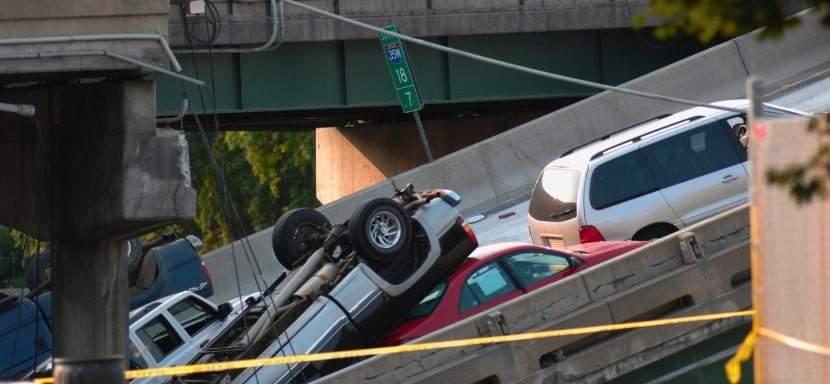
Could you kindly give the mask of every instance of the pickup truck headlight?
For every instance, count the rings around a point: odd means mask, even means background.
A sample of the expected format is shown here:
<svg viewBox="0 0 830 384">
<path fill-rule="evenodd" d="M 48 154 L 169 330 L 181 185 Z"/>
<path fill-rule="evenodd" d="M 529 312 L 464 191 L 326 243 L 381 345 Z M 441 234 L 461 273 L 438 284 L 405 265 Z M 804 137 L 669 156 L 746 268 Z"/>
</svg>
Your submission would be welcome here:
<svg viewBox="0 0 830 384">
<path fill-rule="evenodd" d="M 459 205 L 461 201 L 461 197 L 453 191 L 449 190 L 441 190 L 440 192 L 442 200 L 451 206 L 455 207 Z"/>
</svg>

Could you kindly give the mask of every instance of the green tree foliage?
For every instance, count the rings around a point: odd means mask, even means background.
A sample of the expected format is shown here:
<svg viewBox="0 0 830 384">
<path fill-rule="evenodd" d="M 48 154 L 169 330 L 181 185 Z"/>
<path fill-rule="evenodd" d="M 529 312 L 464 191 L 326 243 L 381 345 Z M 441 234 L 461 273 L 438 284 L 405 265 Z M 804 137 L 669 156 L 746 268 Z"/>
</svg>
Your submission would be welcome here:
<svg viewBox="0 0 830 384">
<path fill-rule="evenodd" d="M 14 280 L 19 280 L 22 275 L 22 248 L 18 246 L 12 234 L 12 230 L 6 227 L 0 226 L 0 281 L 3 287 L 16 285 Z"/>
<path fill-rule="evenodd" d="M 313 132 L 222 132 L 211 138 L 210 144 L 218 163 L 223 170 L 229 192 L 236 207 L 244 231 L 249 234 L 272 225 L 283 212 L 300 206 L 315 207 L 319 205 L 315 195 Z M 228 243 L 239 236 L 238 226 L 232 215 L 231 207 L 211 165 L 200 137 L 193 134 L 188 138 L 191 145 L 191 158 L 193 183 L 198 192 L 196 217 L 193 225 L 181 225 L 179 230 L 200 235 L 205 244 L 205 251 Z"/>
<path fill-rule="evenodd" d="M 0 225 L 0 287 L 18 287 L 23 285 L 23 275 L 26 262 L 34 255 L 49 248 L 48 242 L 39 241 L 33 238 L 26 236 L 23 232 L 7 227 Z"/>
<path fill-rule="evenodd" d="M 654 31 L 658 38 L 669 38 L 681 33 L 695 36 L 702 42 L 707 43 L 716 37 L 730 38 L 762 27 L 762 38 L 779 36 L 788 28 L 798 24 L 799 19 L 786 17 L 794 10 L 809 7 L 815 7 L 813 11 L 824 12 L 823 23 L 830 26 L 830 0 L 803 0 L 797 1 L 775 0 L 651 0 L 649 12 L 635 16 L 635 25 L 641 26 L 646 24 L 649 18 L 655 17 L 662 21 L 660 26 Z"/>
</svg>

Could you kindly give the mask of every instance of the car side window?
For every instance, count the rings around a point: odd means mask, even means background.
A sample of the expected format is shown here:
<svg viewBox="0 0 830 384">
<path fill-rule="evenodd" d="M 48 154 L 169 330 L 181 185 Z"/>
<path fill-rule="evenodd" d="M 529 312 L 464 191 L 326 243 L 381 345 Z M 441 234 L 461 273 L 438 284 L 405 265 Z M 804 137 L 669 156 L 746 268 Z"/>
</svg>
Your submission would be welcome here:
<svg viewBox="0 0 830 384">
<path fill-rule="evenodd" d="M 446 281 L 438 284 L 435 288 L 422 299 L 420 303 L 413 308 L 405 317 L 405 320 L 409 320 L 426 316 L 433 312 L 440 302 L 446 290 L 447 285 Z"/>
<path fill-rule="evenodd" d="M 622 155 L 598 166 L 592 175 L 589 195 L 591 204 L 594 209 L 603 209 L 646 194 L 656 191 L 657 187 L 653 177 L 646 165 L 641 153 L 637 150 L 632 152 Z"/>
<path fill-rule="evenodd" d="M 503 259 L 508 269 L 523 287 L 529 286 L 537 282 L 552 276 L 569 268 L 570 264 L 566 258 L 561 256 L 544 253 L 534 252 L 530 253 L 521 253 L 508 256 Z"/>
<path fill-rule="evenodd" d="M 141 341 L 149 350 L 156 362 L 160 362 L 171 353 L 183 344 L 182 339 L 169 322 L 161 315 L 155 318 L 137 330 L 137 335 Z"/>
<path fill-rule="evenodd" d="M 193 336 L 215 320 L 213 315 L 213 311 L 202 304 L 190 298 L 188 298 L 170 307 L 169 311 L 173 316 L 182 326 L 190 336 Z"/>
<path fill-rule="evenodd" d="M 726 121 L 717 121 L 676 135 L 641 148 L 643 154 L 654 173 L 660 188 L 666 188 L 719 170 L 740 163 L 739 158 L 730 140 Z"/>
<path fill-rule="evenodd" d="M 459 305 L 459 311 L 463 312 L 474 307 L 485 303 L 516 290 L 517 288 L 505 270 L 498 263 L 494 262 L 481 267 L 469 275 L 462 290 Z"/>
</svg>

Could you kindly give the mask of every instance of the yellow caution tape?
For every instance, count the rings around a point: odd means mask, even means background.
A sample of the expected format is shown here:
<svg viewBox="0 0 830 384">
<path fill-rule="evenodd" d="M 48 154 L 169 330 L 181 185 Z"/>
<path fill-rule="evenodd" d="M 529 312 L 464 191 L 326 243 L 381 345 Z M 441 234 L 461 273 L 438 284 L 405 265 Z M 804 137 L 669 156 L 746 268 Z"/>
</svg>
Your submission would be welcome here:
<svg viewBox="0 0 830 384">
<path fill-rule="evenodd" d="M 336 359 L 362 357 L 441 349 L 530 340 L 536 339 L 614 331 L 706 321 L 749 316 L 754 315 L 754 310 L 746 310 L 733 312 L 663 319 L 556 330 L 464 339 L 361 349 L 256 359 L 147 369 L 141 370 L 132 370 L 125 372 L 125 378 L 129 380 L 137 378 L 143 378 L 161 376 L 174 376 L 242 369 L 269 365 L 302 363 Z M 41 378 L 35 380 L 34 384 L 49 384 L 54 383 L 54 378 Z"/>
<path fill-rule="evenodd" d="M 754 326 L 738 349 L 734 357 L 733 357 L 725 364 L 725 368 L 727 379 L 730 384 L 736 384 L 740 382 L 741 376 L 741 364 L 746 361 L 751 357 L 758 334 Z"/>
<path fill-rule="evenodd" d="M 793 348 L 830 357 L 830 348 L 798 339 L 767 328 L 761 328 L 759 332 L 762 336 L 766 337 L 779 342 Z"/>
</svg>

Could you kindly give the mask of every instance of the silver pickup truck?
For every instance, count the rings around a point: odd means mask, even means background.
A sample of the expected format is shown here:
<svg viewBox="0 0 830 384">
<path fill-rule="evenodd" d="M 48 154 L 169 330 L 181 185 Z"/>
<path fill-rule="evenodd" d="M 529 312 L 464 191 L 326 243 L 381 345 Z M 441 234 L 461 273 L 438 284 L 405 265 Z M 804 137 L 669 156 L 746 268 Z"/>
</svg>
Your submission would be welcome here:
<svg viewBox="0 0 830 384">
<path fill-rule="evenodd" d="M 312 210 L 295 210 L 281 217 L 274 229 L 274 245 L 276 257 L 288 268 L 296 267 L 279 292 L 261 301 L 258 306 L 269 308 L 270 315 L 262 315 L 250 322 L 243 332 L 235 331 L 232 336 L 221 336 L 208 345 L 192 362 L 203 363 L 258 357 L 263 358 L 374 346 L 438 283 L 456 269 L 477 246 L 475 235 L 459 214 L 457 207 L 461 198 L 450 190 L 433 190 L 417 193 L 409 185 L 392 197 L 369 200 L 345 223 L 331 226 L 323 216 Z M 184 376 L 173 379 L 177 383 L 301 383 L 318 378 L 351 363 L 348 359 L 316 363 L 266 366 L 238 371 Z"/>
<path fill-rule="evenodd" d="M 129 316 L 128 347 L 128 368 L 133 370 L 186 364 L 194 358 L 209 341 L 233 325 L 242 314 L 249 303 L 255 303 L 260 294 L 252 294 L 235 299 L 217 306 L 210 301 L 190 291 L 183 291 L 146 304 L 130 312 Z M 35 377 L 47 377 L 51 375 L 53 361 L 49 359 L 39 365 L 35 372 Z M 133 380 L 131 384 L 154 384 L 166 382 L 170 377 L 152 377 Z"/>
</svg>

